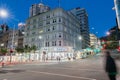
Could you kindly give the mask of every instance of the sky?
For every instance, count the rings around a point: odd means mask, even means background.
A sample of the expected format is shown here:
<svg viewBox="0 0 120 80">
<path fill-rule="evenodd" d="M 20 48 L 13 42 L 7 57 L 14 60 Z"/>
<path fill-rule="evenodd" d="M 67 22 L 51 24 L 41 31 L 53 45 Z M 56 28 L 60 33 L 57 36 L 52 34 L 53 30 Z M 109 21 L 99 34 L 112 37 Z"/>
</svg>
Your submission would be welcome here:
<svg viewBox="0 0 120 80">
<path fill-rule="evenodd" d="M 88 14 L 89 24 L 90 32 L 94 33 L 95 34 L 99 37 L 105 36 L 107 31 L 111 28 L 116 25 L 116 14 L 114 10 L 111 9 L 114 7 L 114 0 L 60 0 L 60 7 L 64 9 L 65 10 L 70 10 L 77 7 L 84 8 L 85 8 Z M 9 17 L 5 19 L 0 18 L 0 24 L 5 22 L 7 24 L 12 28 L 14 24 L 16 25 L 20 22 L 24 22 L 24 24 L 26 20 L 29 16 L 29 9 L 32 4 L 39 3 L 42 1 L 43 4 L 47 5 L 53 9 L 59 6 L 58 4 L 58 0 L 0 0 L 0 9 L 3 8 L 7 10 L 9 14 Z M 97 32 L 99 33 L 96 33 Z"/>
</svg>

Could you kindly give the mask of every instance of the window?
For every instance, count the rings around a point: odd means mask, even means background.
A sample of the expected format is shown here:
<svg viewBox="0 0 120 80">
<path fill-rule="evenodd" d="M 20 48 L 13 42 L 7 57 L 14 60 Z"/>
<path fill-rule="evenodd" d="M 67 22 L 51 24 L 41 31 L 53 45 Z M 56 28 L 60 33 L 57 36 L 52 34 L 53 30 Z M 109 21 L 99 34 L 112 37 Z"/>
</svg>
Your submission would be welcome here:
<svg viewBox="0 0 120 80">
<path fill-rule="evenodd" d="M 41 22 L 40 21 L 39 26 L 43 26 L 43 23 Z"/>
<path fill-rule="evenodd" d="M 47 42 L 45 42 L 45 46 L 47 47 Z"/>
<path fill-rule="evenodd" d="M 47 30 L 50 31 L 50 29 Z"/>
<path fill-rule="evenodd" d="M 50 46 L 49 42 L 45 42 L 45 46 L 48 47 Z"/>
<path fill-rule="evenodd" d="M 53 19 L 53 23 L 57 22 L 56 21 L 56 19 Z"/>
<path fill-rule="evenodd" d="M 49 46 L 49 41 L 48 43 L 48 48 Z"/>
<path fill-rule="evenodd" d="M 50 18 L 50 15 L 47 15 L 46 17 L 47 19 Z"/>
<path fill-rule="evenodd" d="M 61 41 L 59 41 L 59 46 L 61 46 Z"/>
<path fill-rule="evenodd" d="M 52 46 L 54 46 L 54 41 L 52 41 Z"/>
<path fill-rule="evenodd" d="M 55 26 L 53 26 L 53 30 L 55 30 Z"/>
<path fill-rule="evenodd" d="M 52 41 L 52 46 L 56 46 L 56 41 Z"/>
<path fill-rule="evenodd" d="M 46 24 L 50 24 L 50 21 L 46 21 Z"/>
<path fill-rule="evenodd" d="M 56 40 L 55 42 L 55 47 L 56 45 Z"/>
<path fill-rule="evenodd" d="M 59 22 L 61 22 L 61 18 L 59 18 Z"/>
<path fill-rule="evenodd" d="M 61 38 L 61 34 L 59 32 L 59 38 Z"/>
</svg>

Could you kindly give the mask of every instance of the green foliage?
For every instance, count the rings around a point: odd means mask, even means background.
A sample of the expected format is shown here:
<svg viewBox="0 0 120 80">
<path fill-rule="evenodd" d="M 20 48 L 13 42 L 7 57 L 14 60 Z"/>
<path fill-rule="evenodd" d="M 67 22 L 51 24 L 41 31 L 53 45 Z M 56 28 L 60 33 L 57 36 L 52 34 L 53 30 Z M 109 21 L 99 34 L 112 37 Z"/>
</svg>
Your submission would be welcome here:
<svg viewBox="0 0 120 80">
<path fill-rule="evenodd" d="M 31 48 L 34 52 L 35 54 L 35 52 L 37 49 L 37 48 L 34 44 Z"/>
<path fill-rule="evenodd" d="M 24 48 L 24 52 L 28 53 L 26 52 L 31 52 L 31 47 L 27 45 L 26 44 Z"/>
<path fill-rule="evenodd" d="M 24 49 L 22 48 L 18 48 L 17 46 L 16 51 L 19 53 L 23 53 L 24 51 Z"/>
<path fill-rule="evenodd" d="M 106 49 L 117 49 L 119 45 L 118 42 L 112 41 L 114 42 L 111 41 L 108 45 L 107 43 Z"/>
<path fill-rule="evenodd" d="M 7 49 L 3 48 L 1 48 L 0 53 L 0 55 L 4 55 L 8 52 Z"/>
</svg>

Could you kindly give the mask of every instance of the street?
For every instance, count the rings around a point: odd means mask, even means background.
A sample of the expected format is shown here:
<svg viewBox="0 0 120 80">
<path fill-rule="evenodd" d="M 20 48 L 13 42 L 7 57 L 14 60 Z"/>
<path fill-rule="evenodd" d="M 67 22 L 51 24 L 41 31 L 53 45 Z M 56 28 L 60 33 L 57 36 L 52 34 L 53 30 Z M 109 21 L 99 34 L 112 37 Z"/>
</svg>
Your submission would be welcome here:
<svg viewBox="0 0 120 80">
<path fill-rule="evenodd" d="M 104 65 L 103 57 L 97 56 L 90 56 L 89 58 L 76 60 L 74 61 L 57 62 L 43 62 L 28 64 L 23 64 L 7 66 L 8 67 L 3 68 L 1 72 L 0 73 L 0 80 L 108 80 L 107 75 L 104 70 L 104 66 L 103 63 Z M 117 63 L 120 68 L 119 64 L 120 66 L 119 60 Z"/>
</svg>

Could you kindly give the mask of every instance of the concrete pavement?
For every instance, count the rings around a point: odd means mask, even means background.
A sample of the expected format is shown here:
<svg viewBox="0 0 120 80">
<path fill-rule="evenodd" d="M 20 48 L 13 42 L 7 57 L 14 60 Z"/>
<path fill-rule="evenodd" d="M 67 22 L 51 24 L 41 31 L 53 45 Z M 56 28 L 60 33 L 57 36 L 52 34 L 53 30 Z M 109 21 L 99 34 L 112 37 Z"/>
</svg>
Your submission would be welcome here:
<svg viewBox="0 0 120 80">
<path fill-rule="evenodd" d="M 51 80 L 49 79 L 54 80 L 108 80 L 107 74 L 104 72 L 104 68 L 103 66 L 104 62 L 103 61 L 103 57 L 96 56 L 92 57 L 92 56 L 90 57 L 85 59 L 81 59 L 73 61 L 61 62 L 47 62 L 37 63 L 25 64 L 10 66 L 6 68 L 3 68 L 2 72 L 0 74 L 0 80 L 6 80 L 4 79 L 9 80 Z M 118 66 L 120 66 L 120 64 L 118 61 Z"/>
</svg>

